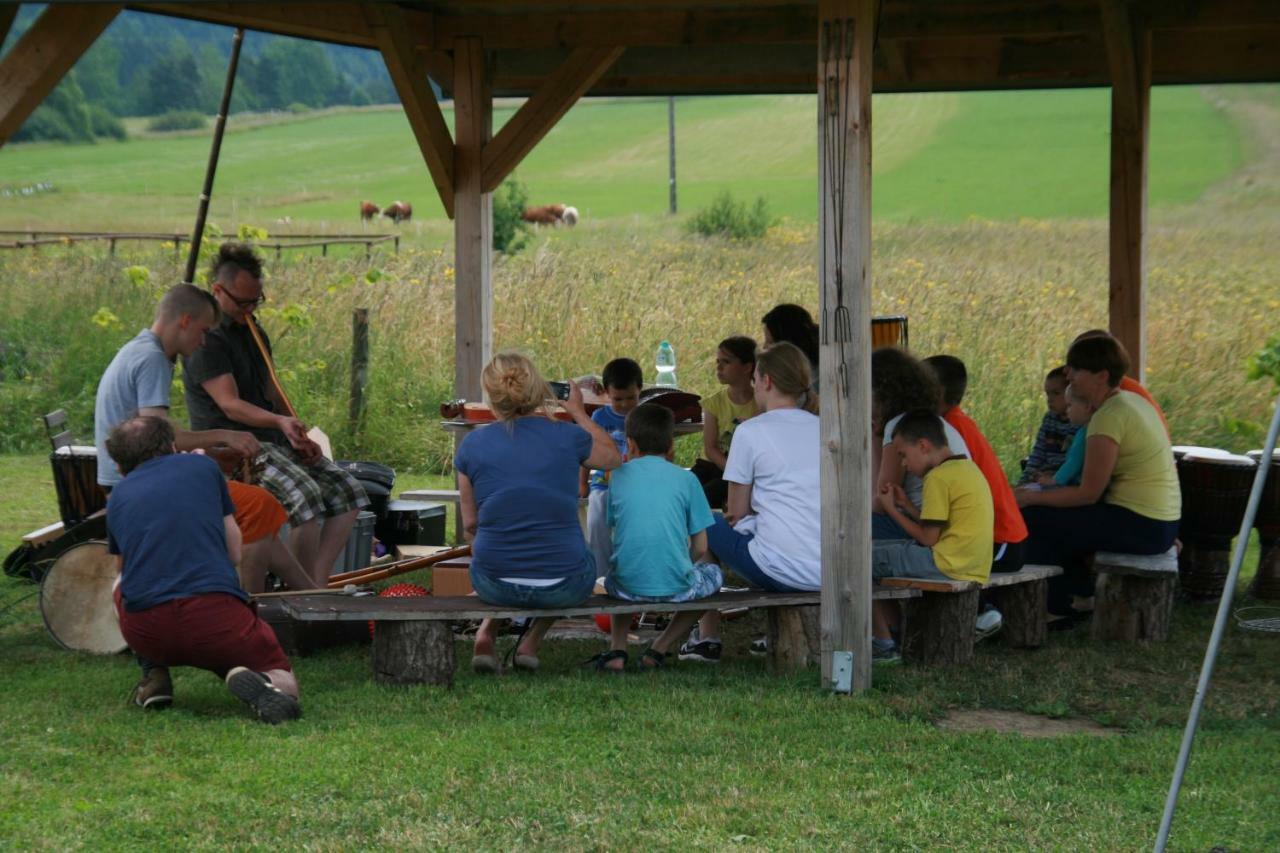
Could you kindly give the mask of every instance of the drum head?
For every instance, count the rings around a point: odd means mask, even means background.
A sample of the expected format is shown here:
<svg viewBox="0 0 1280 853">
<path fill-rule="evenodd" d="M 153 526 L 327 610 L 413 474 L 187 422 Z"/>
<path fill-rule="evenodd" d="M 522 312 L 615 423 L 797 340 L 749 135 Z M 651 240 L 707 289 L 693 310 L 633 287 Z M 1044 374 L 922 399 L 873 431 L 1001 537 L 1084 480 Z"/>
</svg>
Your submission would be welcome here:
<svg viewBox="0 0 1280 853">
<path fill-rule="evenodd" d="M 1225 451 L 1197 448 L 1182 457 L 1182 463 L 1201 463 L 1210 465 L 1236 467 L 1254 469 L 1257 464 L 1255 460 L 1248 457 L 1229 453 Z"/>
<path fill-rule="evenodd" d="M 54 640 L 67 649 L 102 654 L 115 654 L 127 650 L 127 645 L 121 633 L 112 594 L 116 576 L 115 557 L 108 554 L 106 542 L 89 541 L 69 549 L 59 556 L 43 580 L 40 593 L 40 608 L 47 629 Z"/>
</svg>

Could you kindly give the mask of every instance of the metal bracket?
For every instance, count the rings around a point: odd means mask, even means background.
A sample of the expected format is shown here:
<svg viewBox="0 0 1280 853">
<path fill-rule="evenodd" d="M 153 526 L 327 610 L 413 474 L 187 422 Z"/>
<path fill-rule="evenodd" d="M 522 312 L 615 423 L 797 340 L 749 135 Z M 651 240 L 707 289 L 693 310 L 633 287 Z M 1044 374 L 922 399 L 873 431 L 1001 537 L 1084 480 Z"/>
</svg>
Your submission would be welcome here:
<svg viewBox="0 0 1280 853">
<path fill-rule="evenodd" d="M 853 651 L 832 651 L 832 665 L 831 688 L 834 692 L 848 694 L 852 693 L 853 666 L 854 660 Z"/>
</svg>

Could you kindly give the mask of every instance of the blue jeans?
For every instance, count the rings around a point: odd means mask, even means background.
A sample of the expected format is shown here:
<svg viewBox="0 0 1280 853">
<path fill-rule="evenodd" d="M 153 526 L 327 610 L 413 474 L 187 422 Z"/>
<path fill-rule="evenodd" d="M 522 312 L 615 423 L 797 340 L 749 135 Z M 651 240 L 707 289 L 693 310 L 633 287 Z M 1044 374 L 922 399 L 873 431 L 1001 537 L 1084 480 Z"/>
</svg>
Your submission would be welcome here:
<svg viewBox="0 0 1280 853">
<path fill-rule="evenodd" d="M 738 532 L 728 523 L 720 513 L 713 513 L 714 523 L 707 531 L 708 548 L 718 559 L 723 567 L 729 568 L 752 585 L 769 592 L 798 592 L 802 591 L 777 581 L 764 572 L 756 563 L 749 551 L 748 546 L 755 534 Z"/>
<path fill-rule="evenodd" d="M 908 540 L 912 538 L 893 518 L 886 514 L 877 512 L 873 512 L 871 516 L 872 520 L 872 537 L 873 541 L 890 540 Z"/>
<path fill-rule="evenodd" d="M 872 562 L 872 570 L 873 578 L 896 577 L 930 580 L 953 580 L 936 567 L 932 549 L 921 545 L 912 540 L 881 540 L 873 543 Z"/>
<path fill-rule="evenodd" d="M 549 586 L 532 586 L 507 582 L 499 578 L 478 572 L 473 566 L 470 572 L 471 583 L 479 598 L 489 604 L 508 607 L 534 609 L 548 609 L 572 607 L 583 603 L 593 592 L 596 580 L 595 562 L 588 552 L 586 556 L 585 567 Z"/>
</svg>

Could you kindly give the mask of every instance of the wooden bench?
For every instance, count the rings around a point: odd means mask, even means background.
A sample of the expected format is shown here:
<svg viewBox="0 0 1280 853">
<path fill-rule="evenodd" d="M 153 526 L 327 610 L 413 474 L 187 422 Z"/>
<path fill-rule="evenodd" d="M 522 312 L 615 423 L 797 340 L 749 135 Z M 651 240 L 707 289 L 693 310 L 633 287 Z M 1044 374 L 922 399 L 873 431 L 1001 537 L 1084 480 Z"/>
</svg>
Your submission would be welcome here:
<svg viewBox="0 0 1280 853">
<path fill-rule="evenodd" d="M 398 500 L 416 501 L 445 502 L 458 503 L 461 495 L 457 489 L 418 489 L 404 491 L 400 493 Z"/>
<path fill-rule="evenodd" d="M 1017 648 L 1036 648 L 1044 643 L 1047 633 L 1047 579 L 1062 574 L 1062 567 L 1043 565 L 1026 565 L 1018 572 L 992 573 L 986 585 L 968 581 L 941 581 L 904 578 L 884 578 L 879 582 L 885 587 L 919 590 L 923 596 L 907 604 L 902 632 L 902 651 L 907 660 L 930 666 L 965 663 L 972 659 L 980 590 L 996 590 L 999 609 L 1003 618 L 1003 632 L 1007 645 Z"/>
<path fill-rule="evenodd" d="M 815 663 L 820 645 L 817 614 L 820 593 L 768 593 L 753 591 L 724 592 L 694 602 L 641 605 L 597 595 L 578 606 L 545 610 L 532 610 L 490 605 L 473 596 L 401 598 L 331 594 L 301 594 L 276 598 L 289 617 L 304 623 L 377 621 L 371 657 L 375 680 L 383 683 L 452 685 L 456 664 L 451 622 L 494 618 L 583 617 L 598 614 L 624 614 L 646 609 L 664 612 L 761 607 L 769 609 L 769 658 L 771 669 L 787 670 Z M 923 595 L 919 590 L 879 587 L 872 592 L 875 599 L 913 599 Z"/>
<path fill-rule="evenodd" d="M 1177 548 L 1171 547 L 1167 552 L 1157 555 L 1138 555 L 1099 551 L 1094 558 L 1096 576 L 1094 612 L 1091 631 L 1093 639 L 1132 642 L 1142 640 L 1165 641 L 1168 637 L 1178 574 Z"/>
</svg>

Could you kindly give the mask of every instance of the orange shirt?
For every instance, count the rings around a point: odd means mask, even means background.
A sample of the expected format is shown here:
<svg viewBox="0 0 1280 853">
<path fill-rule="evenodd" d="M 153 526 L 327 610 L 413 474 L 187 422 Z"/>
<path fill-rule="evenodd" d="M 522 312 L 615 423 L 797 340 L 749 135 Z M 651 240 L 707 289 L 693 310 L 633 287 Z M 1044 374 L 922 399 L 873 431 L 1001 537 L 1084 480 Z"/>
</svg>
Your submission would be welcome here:
<svg viewBox="0 0 1280 853">
<path fill-rule="evenodd" d="M 244 544 L 250 544 L 276 534 L 289 517 L 280 502 L 267 490 L 257 486 L 249 485 L 231 479 L 227 484 L 229 493 L 235 508 L 234 518 L 240 528 Z"/>
<path fill-rule="evenodd" d="M 959 432 L 969 449 L 971 459 L 978 467 L 987 481 L 992 495 L 995 519 L 993 538 L 995 543 L 1016 543 L 1024 541 L 1028 536 L 1028 531 L 1005 473 L 993 449 L 974 421 L 957 406 L 950 409 L 943 415 L 943 419 Z"/>
<path fill-rule="evenodd" d="M 1129 391 L 1142 397 L 1154 408 L 1164 426 L 1167 435 L 1171 436 L 1171 434 L 1167 420 L 1164 413 L 1159 405 L 1154 398 L 1144 386 L 1136 380 L 1126 374 L 1122 379 L 1118 386 L 1119 390 Z"/>
</svg>

